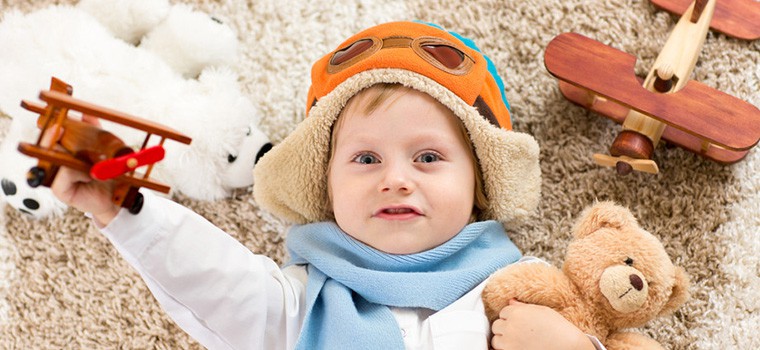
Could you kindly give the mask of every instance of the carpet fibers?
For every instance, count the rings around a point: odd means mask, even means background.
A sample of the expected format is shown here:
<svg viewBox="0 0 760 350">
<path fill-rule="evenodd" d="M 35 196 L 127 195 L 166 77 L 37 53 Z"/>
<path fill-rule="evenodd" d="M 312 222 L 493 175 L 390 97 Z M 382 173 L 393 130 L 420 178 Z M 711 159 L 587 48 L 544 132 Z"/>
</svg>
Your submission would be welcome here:
<svg viewBox="0 0 760 350">
<path fill-rule="evenodd" d="M 474 39 L 495 63 L 505 78 L 516 130 L 533 134 L 540 144 L 543 175 L 542 199 L 536 216 L 510 235 L 522 250 L 560 266 L 570 235 L 570 226 L 581 209 L 597 200 L 613 200 L 630 207 L 644 227 L 660 237 L 673 260 L 690 274 L 692 298 L 673 315 L 657 319 L 640 329 L 671 349 L 760 349 L 760 275 L 760 151 L 754 149 L 743 162 L 723 167 L 677 148 L 657 147 L 655 158 L 663 171 L 657 175 L 635 174 L 620 178 L 612 170 L 595 166 L 590 155 L 605 151 L 621 127 L 563 100 L 555 81 L 543 67 L 543 52 L 548 42 L 561 32 L 575 31 L 639 57 L 635 73 L 645 74 L 673 26 L 675 18 L 643 0 L 476 0 L 465 2 L 450 0 L 342 0 L 337 2 L 290 0 L 224 1 L 203 0 L 186 2 L 231 24 L 241 40 L 242 55 L 236 68 L 246 93 L 263 115 L 261 127 L 275 143 L 283 139 L 303 117 L 311 63 L 354 32 L 374 24 L 392 20 L 417 19 L 434 22 Z M 0 211 L 0 319 L 0 349 L 194 349 L 202 347 L 181 331 L 162 311 L 143 283 L 85 217 L 72 210 L 57 218 L 36 222 L 7 207 Z M 748 43 L 710 31 L 692 78 L 760 106 L 760 40 Z M 232 198 L 208 203 L 176 197 L 244 243 L 252 250 L 282 262 L 284 224 L 258 209 L 249 192 L 242 191 Z M 0 0 L 2 14 L 13 9 L 27 12 L 61 2 Z M 0 117 L 0 140 L 9 121 Z"/>
</svg>

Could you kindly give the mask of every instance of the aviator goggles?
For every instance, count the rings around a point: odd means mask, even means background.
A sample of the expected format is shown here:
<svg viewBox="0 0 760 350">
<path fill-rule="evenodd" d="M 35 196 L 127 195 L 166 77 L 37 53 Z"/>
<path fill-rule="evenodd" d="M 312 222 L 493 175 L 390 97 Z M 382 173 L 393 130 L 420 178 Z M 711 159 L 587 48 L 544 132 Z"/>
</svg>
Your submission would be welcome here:
<svg viewBox="0 0 760 350">
<path fill-rule="evenodd" d="M 307 96 L 306 115 L 316 103 L 346 81 L 360 74 L 374 70 L 379 70 L 370 83 L 384 82 L 399 83 L 402 77 L 418 74 L 432 80 L 454 94 L 468 105 L 476 107 L 479 113 L 491 123 L 502 128 L 510 129 L 511 125 L 508 104 L 503 94 L 504 86 L 493 65 L 478 49 L 472 41 L 453 32 L 447 32 L 434 25 L 417 22 L 407 22 L 402 21 L 382 24 L 365 30 L 344 41 L 338 48 L 319 59 L 313 66 L 311 72 L 312 83 Z M 351 83 L 361 85 L 362 78 Z"/>
<path fill-rule="evenodd" d="M 452 43 L 442 38 L 425 36 L 415 38 L 395 36 L 381 39 L 374 37 L 360 39 L 345 47 L 336 51 L 330 59 L 327 68 L 328 73 L 335 74 L 369 57 L 383 49 L 402 48 L 409 48 L 425 61 L 440 70 L 455 75 L 464 75 L 470 72 L 475 62 L 472 58 L 458 48 Z"/>
</svg>

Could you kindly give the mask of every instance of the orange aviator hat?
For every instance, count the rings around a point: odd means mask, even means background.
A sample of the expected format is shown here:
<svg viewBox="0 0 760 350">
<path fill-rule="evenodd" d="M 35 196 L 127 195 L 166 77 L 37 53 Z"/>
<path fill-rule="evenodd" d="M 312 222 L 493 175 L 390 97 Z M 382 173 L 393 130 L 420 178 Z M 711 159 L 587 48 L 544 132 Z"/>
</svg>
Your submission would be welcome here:
<svg viewBox="0 0 760 350">
<path fill-rule="evenodd" d="M 347 79 L 361 72 L 376 69 L 393 68 L 411 71 L 430 78 L 451 91 L 469 105 L 476 107 L 481 115 L 491 123 L 504 129 L 511 130 L 510 114 L 507 105 L 502 82 L 488 58 L 479 52 L 472 42 L 454 33 L 448 32 L 432 25 L 418 22 L 392 22 L 372 27 L 356 34 L 345 41 L 335 50 L 327 54 L 314 64 L 311 73 L 312 84 L 308 93 L 307 108 L 307 115 L 313 105 Z"/>
</svg>

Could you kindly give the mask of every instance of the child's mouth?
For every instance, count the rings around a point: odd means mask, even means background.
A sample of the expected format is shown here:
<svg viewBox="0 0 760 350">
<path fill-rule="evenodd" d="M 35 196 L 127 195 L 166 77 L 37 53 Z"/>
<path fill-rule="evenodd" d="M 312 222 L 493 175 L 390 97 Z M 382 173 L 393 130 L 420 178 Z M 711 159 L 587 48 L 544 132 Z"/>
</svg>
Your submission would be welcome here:
<svg viewBox="0 0 760 350">
<path fill-rule="evenodd" d="M 389 214 L 404 214 L 414 212 L 412 209 L 408 208 L 393 208 L 389 209 L 384 209 L 383 212 Z"/>
<path fill-rule="evenodd" d="M 393 220 L 405 220 L 415 218 L 423 215 L 419 211 L 414 208 L 410 207 L 390 207 L 388 208 L 384 208 L 378 211 L 374 216 L 378 218 Z"/>
</svg>

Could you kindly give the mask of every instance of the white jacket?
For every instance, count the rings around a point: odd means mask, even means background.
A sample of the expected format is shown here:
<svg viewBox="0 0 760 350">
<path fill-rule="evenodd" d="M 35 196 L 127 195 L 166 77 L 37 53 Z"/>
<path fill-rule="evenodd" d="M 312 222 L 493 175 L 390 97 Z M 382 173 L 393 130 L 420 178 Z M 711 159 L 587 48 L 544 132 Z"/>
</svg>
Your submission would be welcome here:
<svg viewBox="0 0 760 350">
<path fill-rule="evenodd" d="M 140 214 L 134 215 L 122 210 L 110 224 L 101 230 L 123 256 L 140 274 L 155 297 L 177 324 L 200 343 L 210 349 L 292 349 L 298 339 L 305 312 L 304 298 L 307 275 L 304 267 L 294 266 L 282 269 L 268 257 L 254 254 L 239 242 L 190 210 L 169 200 L 146 193 L 144 205 Z M 486 317 L 480 295 L 485 281 L 460 299 L 438 312 L 425 309 L 395 308 L 391 309 L 399 324 L 407 349 L 488 349 L 490 326 Z"/>
</svg>

